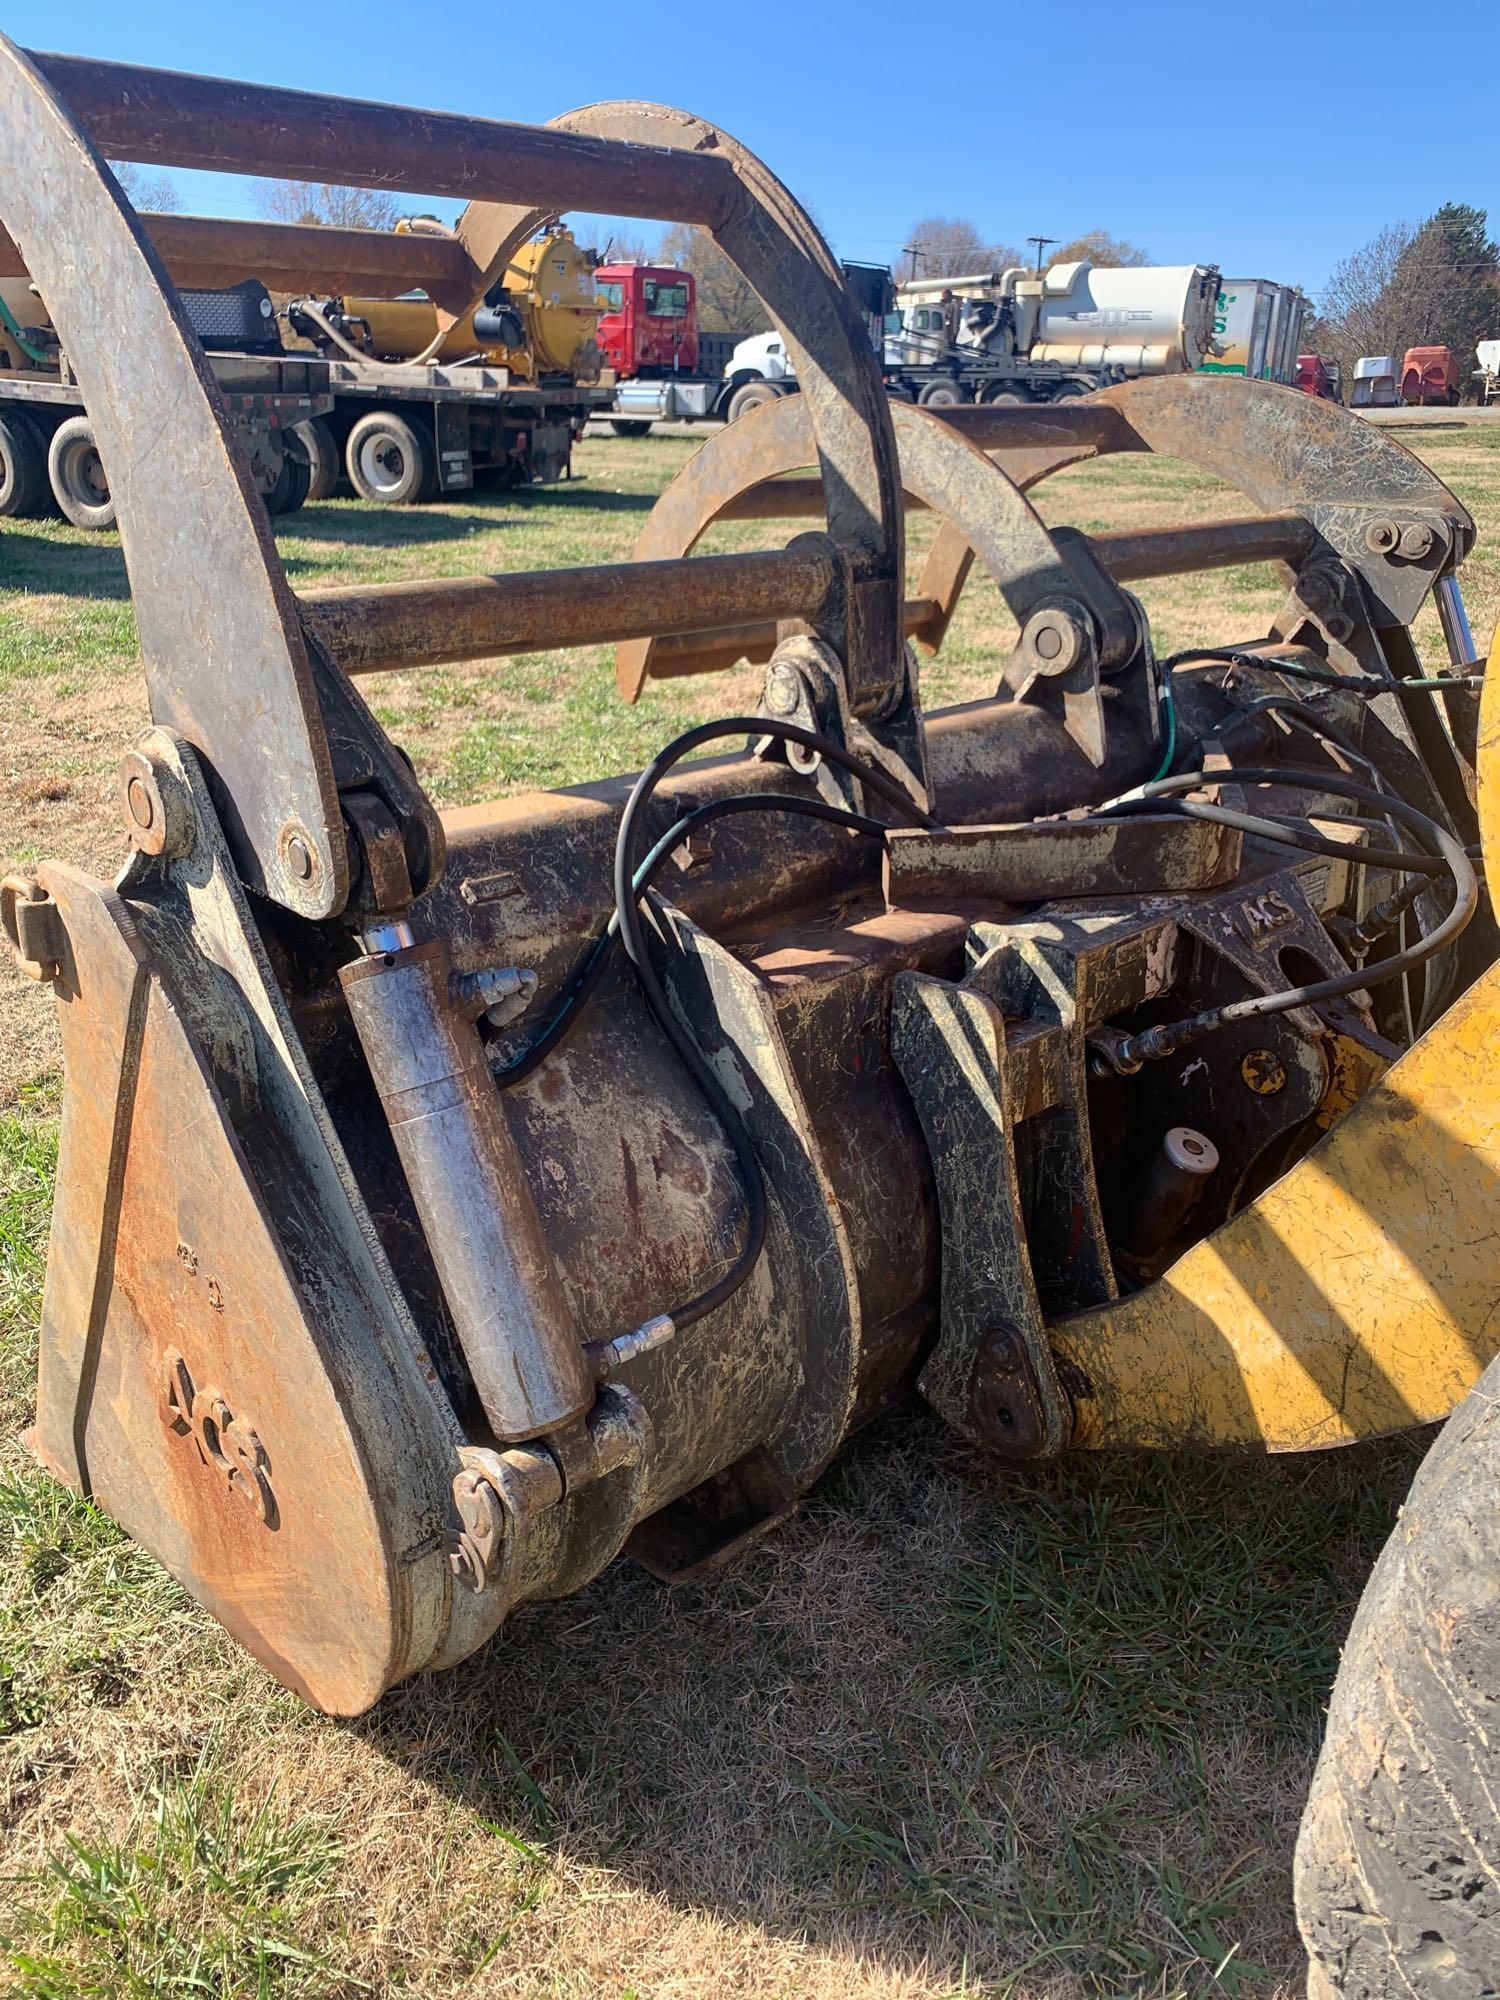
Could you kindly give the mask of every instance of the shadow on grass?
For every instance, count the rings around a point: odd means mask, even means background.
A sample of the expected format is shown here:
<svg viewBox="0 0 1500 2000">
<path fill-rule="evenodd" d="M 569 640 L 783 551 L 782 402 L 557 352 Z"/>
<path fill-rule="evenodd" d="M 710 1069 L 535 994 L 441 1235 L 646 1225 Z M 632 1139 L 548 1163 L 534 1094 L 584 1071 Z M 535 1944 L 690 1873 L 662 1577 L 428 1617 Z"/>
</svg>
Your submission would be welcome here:
<svg viewBox="0 0 1500 2000">
<path fill-rule="evenodd" d="M 1261 1994 L 1300 1965 L 1290 1907 L 1290 1849 L 1339 1647 L 1364 1580 L 1408 1486 L 1418 1453 L 1409 1441 L 1302 1460 L 1081 1457 L 1027 1474 L 996 1470 L 920 1413 L 890 1413 L 853 1445 L 793 1521 L 736 1567 L 670 1592 L 620 1565 L 571 1602 L 527 1608 L 471 1662 L 396 1690 L 356 1728 L 390 1758 L 553 1857 L 604 1866 L 643 1893 L 922 1977 L 924 1991 L 995 1991 L 1029 1971 L 1031 1991 Z"/>
<path fill-rule="evenodd" d="M 118 601 L 129 599 L 131 592 L 120 541 L 114 532 L 67 540 L 6 521 L 0 524 L 0 595 L 16 592 L 97 598 Z"/>
</svg>

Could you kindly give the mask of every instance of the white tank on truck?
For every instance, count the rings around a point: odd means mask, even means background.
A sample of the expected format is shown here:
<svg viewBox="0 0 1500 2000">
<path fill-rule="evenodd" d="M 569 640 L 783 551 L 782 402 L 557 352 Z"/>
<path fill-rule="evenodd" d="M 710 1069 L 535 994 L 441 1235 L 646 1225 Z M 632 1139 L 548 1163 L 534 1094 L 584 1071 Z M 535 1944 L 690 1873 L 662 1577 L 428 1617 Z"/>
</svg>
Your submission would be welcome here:
<svg viewBox="0 0 1500 2000">
<path fill-rule="evenodd" d="M 898 302 L 905 330 L 900 339 L 927 342 L 940 331 L 944 291 L 958 303 L 956 344 L 1086 369 L 1118 369 L 1129 375 L 1178 373 L 1195 370 L 1210 352 L 1220 275 L 1213 266 L 1100 267 L 1081 261 L 1057 265 L 1039 277 L 1019 266 L 997 273 L 917 280 L 899 287 Z"/>
</svg>

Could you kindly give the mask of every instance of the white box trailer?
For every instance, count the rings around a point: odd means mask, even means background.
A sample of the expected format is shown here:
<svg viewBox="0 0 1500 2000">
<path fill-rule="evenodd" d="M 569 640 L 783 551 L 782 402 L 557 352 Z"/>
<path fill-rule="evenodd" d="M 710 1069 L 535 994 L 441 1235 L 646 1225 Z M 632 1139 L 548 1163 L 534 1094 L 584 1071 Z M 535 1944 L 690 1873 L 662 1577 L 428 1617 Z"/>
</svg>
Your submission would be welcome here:
<svg viewBox="0 0 1500 2000">
<path fill-rule="evenodd" d="M 1293 379 L 1309 303 L 1297 288 L 1264 279 L 1222 279 L 1214 319 L 1214 350 L 1200 365 L 1201 372 L 1234 375 L 1290 383 Z"/>
</svg>

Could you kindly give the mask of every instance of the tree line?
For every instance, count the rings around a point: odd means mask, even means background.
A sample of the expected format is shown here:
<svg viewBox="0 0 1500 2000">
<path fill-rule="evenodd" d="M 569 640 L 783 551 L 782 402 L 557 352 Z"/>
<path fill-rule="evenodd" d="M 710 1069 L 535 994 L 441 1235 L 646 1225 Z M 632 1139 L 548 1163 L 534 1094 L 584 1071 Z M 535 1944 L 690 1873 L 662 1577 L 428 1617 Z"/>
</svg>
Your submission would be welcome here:
<svg viewBox="0 0 1500 2000">
<path fill-rule="evenodd" d="M 1401 356 L 1413 345 L 1442 345 L 1453 349 L 1463 375 L 1473 363 L 1477 341 L 1500 336 L 1500 250 L 1487 234 L 1487 211 L 1467 204 L 1449 202 L 1419 224 L 1391 223 L 1335 267 L 1322 291 L 1305 337 L 1309 348 L 1341 363 L 1347 376 L 1360 356 Z"/>
</svg>

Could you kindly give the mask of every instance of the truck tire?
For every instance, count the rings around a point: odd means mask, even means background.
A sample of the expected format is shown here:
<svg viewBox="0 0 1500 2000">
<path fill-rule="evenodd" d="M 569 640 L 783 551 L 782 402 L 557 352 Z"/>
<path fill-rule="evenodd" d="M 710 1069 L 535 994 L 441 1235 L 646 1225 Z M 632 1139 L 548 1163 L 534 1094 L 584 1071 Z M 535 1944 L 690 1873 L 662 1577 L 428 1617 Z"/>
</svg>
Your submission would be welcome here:
<svg viewBox="0 0 1500 2000">
<path fill-rule="evenodd" d="M 301 445 L 307 460 L 309 471 L 308 501 L 319 501 L 332 497 L 340 476 L 340 456 L 332 428 L 324 418 L 313 418 L 293 426 L 292 434 Z"/>
<path fill-rule="evenodd" d="M 632 420 L 610 419 L 610 428 L 617 435 L 623 437 L 642 437 L 649 434 L 652 428 L 651 422 L 647 420 Z"/>
<path fill-rule="evenodd" d="M 779 399 L 780 393 L 776 386 L 762 379 L 757 378 L 744 382 L 730 397 L 726 411 L 726 422 L 734 422 L 748 410 Z"/>
<path fill-rule="evenodd" d="M 66 518 L 76 526 L 93 531 L 105 531 L 116 526 L 116 511 L 88 418 L 79 415 L 62 423 L 52 436 L 47 459 L 48 473 L 54 497 Z"/>
<path fill-rule="evenodd" d="M 1310 1958 L 1308 2000 L 1493 2000 L 1500 1991 L 1500 1424 L 1500 1363 L 1497 1359 L 1452 1417 L 1419 1470 L 1405 1507 L 1364 1592 L 1335 1681 L 1327 1729 L 1296 1851 L 1295 1882 L 1298 1917 Z"/>
<path fill-rule="evenodd" d="M 438 471 L 434 441 L 424 427 L 393 411 L 373 411 L 359 418 L 351 428 L 346 444 L 346 467 L 351 483 L 359 497 L 377 504 L 403 506 L 423 504 L 433 498 L 438 488 Z"/>
<path fill-rule="evenodd" d="M 266 511 L 273 517 L 288 515 L 300 510 L 309 497 L 311 481 L 311 465 L 297 450 L 288 448 L 283 454 L 281 469 L 276 481 L 265 497 Z"/>
<path fill-rule="evenodd" d="M 952 407 L 969 402 L 969 395 L 963 384 L 955 378 L 947 377 L 925 382 L 918 392 L 917 401 L 919 405 L 927 407 Z"/>
<path fill-rule="evenodd" d="M 1014 385 L 1006 387 L 997 388 L 986 396 L 985 402 L 991 405 L 1007 406 L 1033 403 L 1037 399 L 1032 391 L 1024 385 Z"/>
<path fill-rule="evenodd" d="M 35 518 L 52 511 L 53 499 L 48 480 L 46 446 L 26 412 L 19 409 L 0 410 L 0 518 Z"/>
</svg>

